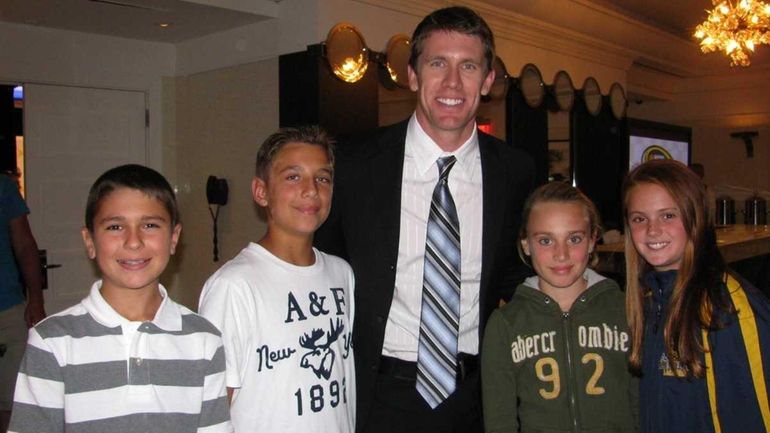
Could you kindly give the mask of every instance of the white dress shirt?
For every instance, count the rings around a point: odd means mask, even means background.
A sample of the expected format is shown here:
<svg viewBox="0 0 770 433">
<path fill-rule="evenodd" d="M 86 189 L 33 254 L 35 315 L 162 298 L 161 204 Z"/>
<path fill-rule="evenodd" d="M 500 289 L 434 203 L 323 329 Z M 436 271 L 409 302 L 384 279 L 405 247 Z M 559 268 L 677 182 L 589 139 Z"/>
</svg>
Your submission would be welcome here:
<svg viewBox="0 0 770 433">
<path fill-rule="evenodd" d="M 460 226 L 461 258 L 461 288 L 458 351 L 470 354 L 478 354 L 479 294 L 481 272 L 483 203 L 482 196 L 482 172 L 476 127 L 470 138 L 454 152 L 445 152 L 427 135 L 413 114 L 409 122 L 406 137 L 401 196 L 399 243 L 394 295 L 386 327 L 382 354 L 408 361 L 416 361 L 418 344 L 422 297 L 423 273 L 427 223 L 432 195 L 439 176 L 436 160 L 440 157 L 454 155 L 457 160 L 449 174 L 448 184 L 457 209 Z"/>
</svg>

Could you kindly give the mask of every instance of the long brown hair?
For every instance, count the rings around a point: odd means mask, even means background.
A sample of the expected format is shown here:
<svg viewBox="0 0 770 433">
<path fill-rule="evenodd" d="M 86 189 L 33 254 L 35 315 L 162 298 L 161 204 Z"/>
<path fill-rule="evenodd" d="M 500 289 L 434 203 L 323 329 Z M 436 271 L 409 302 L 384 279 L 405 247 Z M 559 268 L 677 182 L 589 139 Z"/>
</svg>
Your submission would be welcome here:
<svg viewBox="0 0 770 433">
<path fill-rule="evenodd" d="M 644 303 L 649 299 L 650 289 L 644 285 L 642 277 L 652 269 L 636 249 L 631 238 L 628 220 L 628 206 L 630 193 L 638 184 L 655 184 L 665 189 L 679 208 L 682 223 L 688 239 L 668 307 L 668 314 L 664 328 L 664 343 L 667 357 L 687 369 L 687 375 L 702 377 L 705 370 L 700 358 L 704 350 L 701 338 L 701 330 L 722 326 L 713 319 L 715 310 L 723 311 L 734 311 L 722 288 L 726 265 L 717 245 L 713 223 L 708 216 L 705 187 L 698 177 L 683 164 L 672 160 L 652 160 L 639 165 L 626 176 L 622 189 L 625 220 L 626 295 L 626 306 L 632 341 L 630 364 L 635 371 L 641 370 L 642 347 L 644 330 Z"/>
</svg>

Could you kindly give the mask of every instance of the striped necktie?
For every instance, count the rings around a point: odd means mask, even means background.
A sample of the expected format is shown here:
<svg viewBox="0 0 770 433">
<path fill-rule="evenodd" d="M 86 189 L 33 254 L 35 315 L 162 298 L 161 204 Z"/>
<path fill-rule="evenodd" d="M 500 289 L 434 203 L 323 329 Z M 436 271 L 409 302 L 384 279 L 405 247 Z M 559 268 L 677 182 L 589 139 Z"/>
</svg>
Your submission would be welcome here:
<svg viewBox="0 0 770 433">
<path fill-rule="evenodd" d="M 418 368 L 416 386 L 418 392 L 433 409 L 442 402 L 455 390 L 457 366 L 457 349 L 460 303 L 460 271 L 461 263 L 459 222 L 455 205 L 448 186 L 448 175 L 456 160 L 454 156 L 438 158 L 439 180 L 433 192 L 427 225 L 418 356 Z"/>
</svg>

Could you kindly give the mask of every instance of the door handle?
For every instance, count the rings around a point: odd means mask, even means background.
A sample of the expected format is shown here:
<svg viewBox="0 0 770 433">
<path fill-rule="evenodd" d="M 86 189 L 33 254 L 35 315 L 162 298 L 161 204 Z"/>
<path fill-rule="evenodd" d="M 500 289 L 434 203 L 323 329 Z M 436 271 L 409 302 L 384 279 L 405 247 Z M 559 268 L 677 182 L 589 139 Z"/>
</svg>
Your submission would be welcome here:
<svg viewBox="0 0 770 433">
<path fill-rule="evenodd" d="M 44 249 L 40 249 L 38 252 L 38 256 L 40 263 L 41 272 L 43 277 L 43 289 L 48 289 L 48 278 L 47 271 L 50 269 L 54 269 L 58 268 L 62 266 L 61 264 L 55 264 L 53 263 L 49 264 L 47 260 L 47 251 Z"/>
</svg>

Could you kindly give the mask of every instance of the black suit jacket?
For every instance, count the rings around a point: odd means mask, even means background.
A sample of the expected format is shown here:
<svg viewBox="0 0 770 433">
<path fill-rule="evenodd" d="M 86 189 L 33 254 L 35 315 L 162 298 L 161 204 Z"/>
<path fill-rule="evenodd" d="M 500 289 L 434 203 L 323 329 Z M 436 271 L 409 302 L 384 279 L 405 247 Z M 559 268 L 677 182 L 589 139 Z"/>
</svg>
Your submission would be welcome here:
<svg viewBox="0 0 770 433">
<path fill-rule="evenodd" d="M 330 216 L 316 234 L 315 243 L 323 251 L 345 258 L 352 266 L 355 276 L 355 312 L 353 343 L 357 374 L 357 425 L 365 425 L 374 394 L 387 319 L 393 298 L 399 240 L 402 177 L 406 134 L 408 120 L 379 130 L 376 136 L 368 140 L 340 145 L 336 153 L 334 190 Z M 522 205 L 534 183 L 534 164 L 528 155 L 504 142 L 479 131 L 479 138 L 483 191 L 482 271 L 480 285 L 480 342 L 487 318 L 503 296 L 510 296 L 525 272 L 516 251 L 517 234 Z M 479 380 L 477 375 L 468 384 L 468 404 L 479 404 Z M 461 394 L 459 387 L 455 394 Z"/>
</svg>

